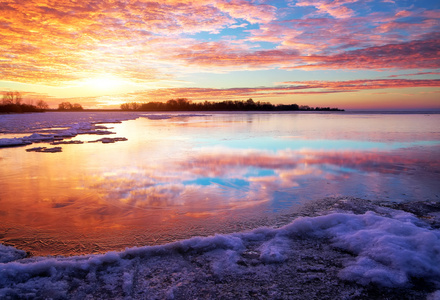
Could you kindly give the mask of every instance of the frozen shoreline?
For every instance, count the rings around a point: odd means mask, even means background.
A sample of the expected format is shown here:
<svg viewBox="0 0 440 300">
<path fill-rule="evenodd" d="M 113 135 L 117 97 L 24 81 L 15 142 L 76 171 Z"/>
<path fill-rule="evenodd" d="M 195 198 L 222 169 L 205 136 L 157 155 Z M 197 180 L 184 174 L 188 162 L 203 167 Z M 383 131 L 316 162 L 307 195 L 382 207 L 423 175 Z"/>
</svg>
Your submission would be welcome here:
<svg viewBox="0 0 440 300">
<path fill-rule="evenodd" d="M 378 299 L 440 299 L 440 206 L 437 200 L 402 204 L 381 204 L 366 200 L 351 198 L 321 200 L 306 204 L 297 214 L 291 216 L 294 221 L 280 228 L 261 228 L 246 232 L 201 238 L 197 237 L 165 245 L 129 248 L 121 252 L 110 252 L 100 255 L 91 255 L 71 257 L 36 257 L 24 258 L 24 252 L 11 247 L 0 246 L 0 298 L 108 299 L 115 298 L 152 299 L 231 298 L 248 299 Z"/>
</svg>

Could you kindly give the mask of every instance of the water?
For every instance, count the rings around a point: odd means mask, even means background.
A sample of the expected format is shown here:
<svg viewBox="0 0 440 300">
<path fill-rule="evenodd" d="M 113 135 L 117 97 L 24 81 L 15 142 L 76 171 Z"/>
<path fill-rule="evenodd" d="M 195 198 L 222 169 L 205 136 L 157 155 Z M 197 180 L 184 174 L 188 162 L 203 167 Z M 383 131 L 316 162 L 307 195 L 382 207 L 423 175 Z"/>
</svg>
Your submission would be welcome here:
<svg viewBox="0 0 440 300">
<path fill-rule="evenodd" d="M 290 113 L 210 113 L 197 115 L 183 114 L 170 118 L 151 118 L 151 114 L 101 113 L 54 113 L 0 116 L 0 137 L 22 136 L 27 132 L 49 132 L 67 127 L 78 121 L 86 122 L 119 119 L 126 120 L 119 124 L 103 124 L 116 134 L 100 136 L 82 133 L 71 140 L 84 140 L 83 144 L 62 145 L 62 153 L 37 153 L 24 150 L 38 146 L 52 147 L 45 143 L 15 148 L 0 148 L 0 242 L 13 245 L 37 255 L 58 254 L 68 255 L 104 252 L 134 246 L 161 244 L 194 236 L 233 232 L 277 223 L 277 218 L 290 212 L 303 202 L 326 197 L 341 197 L 346 196 L 385 201 L 407 201 L 440 200 L 440 114 Z M 87 143 L 103 137 L 124 137 L 128 140 L 111 144 Z"/>
</svg>

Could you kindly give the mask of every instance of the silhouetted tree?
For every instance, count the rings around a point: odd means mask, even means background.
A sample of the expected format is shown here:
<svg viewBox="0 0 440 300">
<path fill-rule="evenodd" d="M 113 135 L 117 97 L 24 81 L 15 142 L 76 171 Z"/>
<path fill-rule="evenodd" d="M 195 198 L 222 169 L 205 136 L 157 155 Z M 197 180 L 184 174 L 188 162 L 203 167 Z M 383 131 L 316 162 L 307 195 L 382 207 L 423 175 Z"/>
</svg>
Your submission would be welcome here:
<svg viewBox="0 0 440 300">
<path fill-rule="evenodd" d="M 7 92 L 3 94 L 3 97 L 2 104 L 6 105 L 9 104 L 13 104 L 20 105 L 22 100 L 21 94 L 20 93 L 16 91 L 17 92 Z"/>
<path fill-rule="evenodd" d="M 72 104 L 69 102 L 63 102 L 58 105 L 58 110 L 71 110 L 72 108 Z"/>
<path fill-rule="evenodd" d="M 83 110 L 83 108 L 80 104 L 76 103 L 75 102 L 72 106 L 72 110 L 78 111 Z"/>
<path fill-rule="evenodd" d="M 80 104 L 76 103 L 73 104 L 73 105 L 69 102 L 63 102 L 58 105 L 58 110 L 65 110 L 78 111 L 83 110 L 83 108 Z"/>
<path fill-rule="evenodd" d="M 42 100 L 38 100 L 40 101 L 37 101 L 36 107 L 39 109 L 44 110 L 49 109 L 49 105 L 44 101 Z"/>
</svg>

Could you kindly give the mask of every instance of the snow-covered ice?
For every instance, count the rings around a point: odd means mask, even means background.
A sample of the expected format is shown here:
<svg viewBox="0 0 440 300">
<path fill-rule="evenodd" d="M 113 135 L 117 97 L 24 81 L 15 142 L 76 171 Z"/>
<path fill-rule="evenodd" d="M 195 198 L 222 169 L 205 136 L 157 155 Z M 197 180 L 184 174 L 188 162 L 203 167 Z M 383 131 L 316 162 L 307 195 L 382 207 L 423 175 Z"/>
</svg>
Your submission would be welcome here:
<svg viewBox="0 0 440 300">
<path fill-rule="evenodd" d="M 32 142 L 24 140 L 23 138 L 1 138 L 0 141 L 0 147 L 10 147 L 23 146 L 27 145 L 32 144 Z"/>
<path fill-rule="evenodd" d="M 311 216 L 297 217 L 289 224 L 279 228 L 259 228 L 252 231 L 207 237 L 197 237 L 164 245 L 128 248 L 121 252 L 109 252 L 104 254 L 70 257 L 37 257 L 23 258 L 24 253 L 12 247 L 0 246 L 0 298 L 16 298 L 99 299 L 120 298 L 143 299 L 239 298 L 278 299 L 436 299 L 440 289 L 440 235 L 438 218 L 432 225 L 425 222 L 422 217 L 429 217 L 431 212 L 427 212 L 422 216 L 359 199 L 338 199 L 329 201 L 330 207 L 312 212 Z M 319 203 L 315 207 L 325 207 L 326 203 Z M 356 207 L 355 211 L 346 210 L 349 206 Z"/>
<path fill-rule="evenodd" d="M 22 137 L 6 138 L 0 138 L 0 147 L 8 147 L 25 146 L 34 143 L 60 141 L 66 138 L 71 138 L 81 134 L 89 134 L 104 135 L 115 134 L 107 128 L 96 124 L 111 123 L 120 123 L 121 121 L 132 120 L 139 117 L 139 113 L 127 113 L 129 114 L 111 112 L 91 113 L 86 112 L 76 113 L 62 113 L 50 112 L 45 114 L 43 119 L 40 114 L 29 114 L 24 117 L 21 115 L 4 115 L 0 120 L 1 133 L 31 133 L 30 135 Z"/>
</svg>

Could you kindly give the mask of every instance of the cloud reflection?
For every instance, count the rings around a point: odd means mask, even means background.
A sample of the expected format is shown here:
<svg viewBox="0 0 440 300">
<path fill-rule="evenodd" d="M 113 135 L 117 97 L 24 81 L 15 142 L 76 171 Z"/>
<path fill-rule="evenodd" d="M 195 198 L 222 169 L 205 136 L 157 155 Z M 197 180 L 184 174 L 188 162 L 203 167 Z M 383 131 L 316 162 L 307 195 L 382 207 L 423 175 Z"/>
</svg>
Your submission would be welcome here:
<svg viewBox="0 0 440 300">
<path fill-rule="evenodd" d="M 281 191 L 294 197 L 295 189 L 307 187 L 309 181 L 318 182 L 334 181 L 341 183 L 341 192 L 344 188 L 343 181 L 359 174 L 388 174 L 397 175 L 413 171 L 420 166 L 439 170 L 440 164 L 428 158 L 412 157 L 404 152 L 400 154 L 376 151 L 347 151 L 285 150 L 274 152 L 269 151 L 204 148 L 195 156 L 186 157 L 154 168 L 142 169 L 128 173 L 122 170 L 109 176 L 95 177 L 89 180 L 94 183 L 88 187 L 97 190 L 107 200 L 123 205 L 144 209 L 172 209 L 184 214 L 201 214 L 247 207 L 272 202 Z"/>
</svg>

